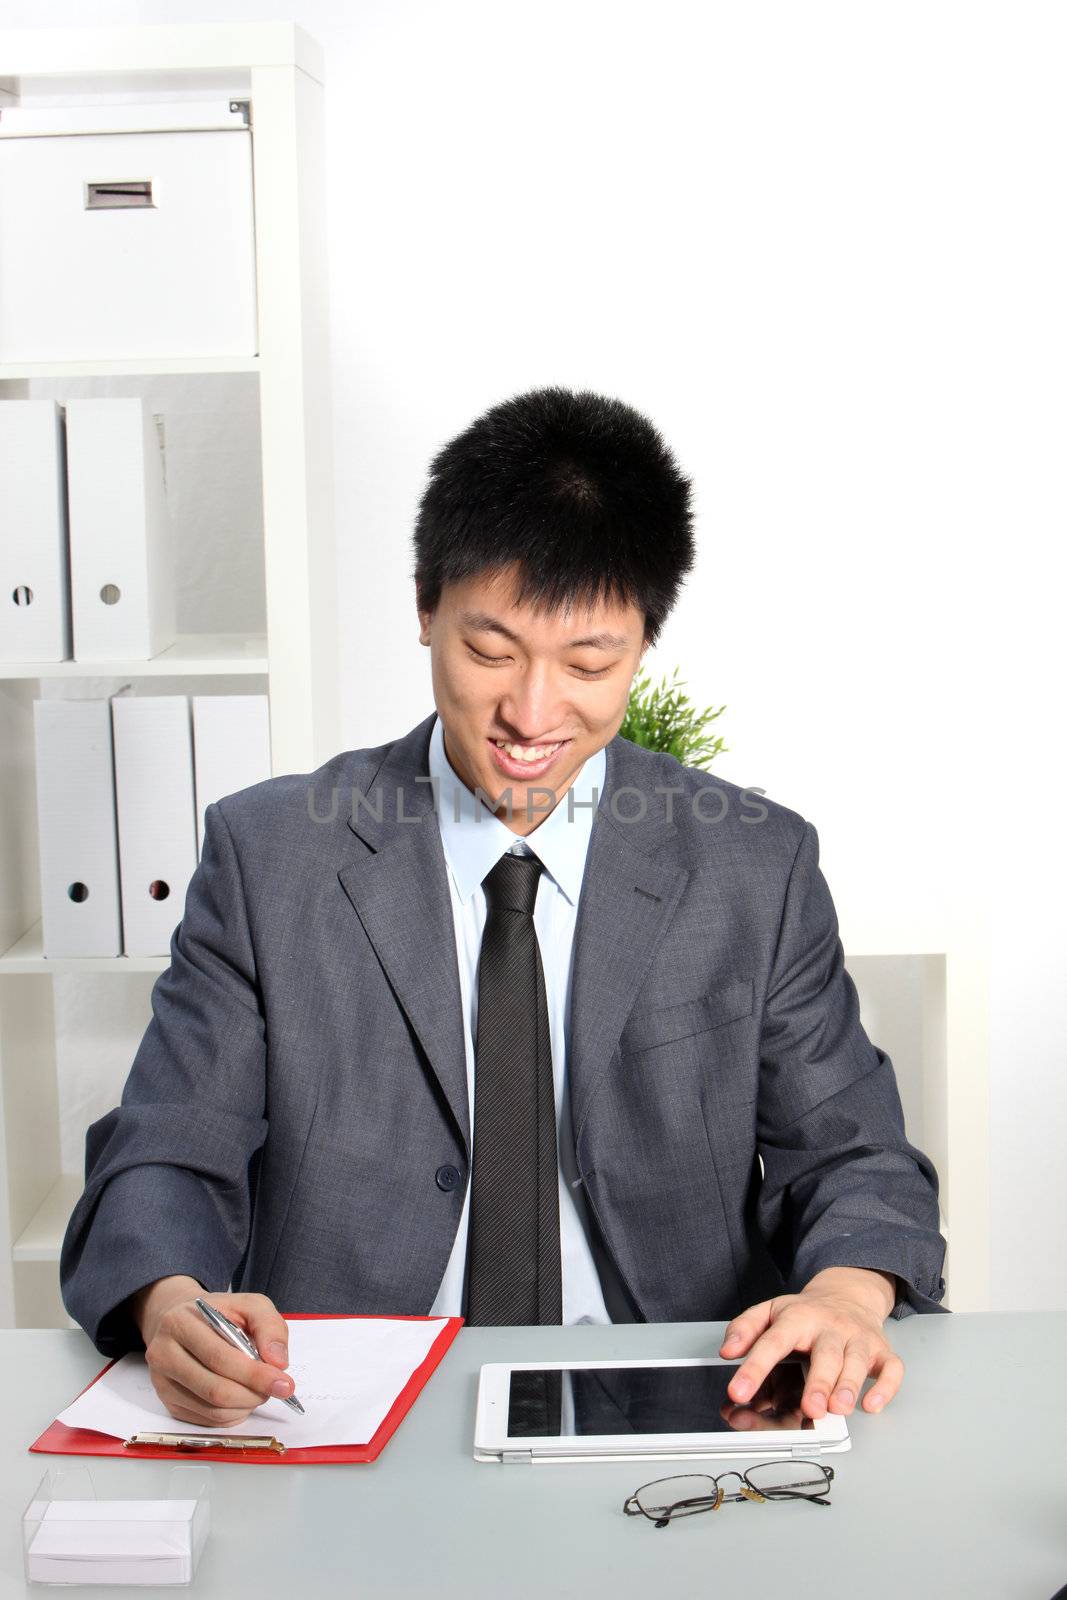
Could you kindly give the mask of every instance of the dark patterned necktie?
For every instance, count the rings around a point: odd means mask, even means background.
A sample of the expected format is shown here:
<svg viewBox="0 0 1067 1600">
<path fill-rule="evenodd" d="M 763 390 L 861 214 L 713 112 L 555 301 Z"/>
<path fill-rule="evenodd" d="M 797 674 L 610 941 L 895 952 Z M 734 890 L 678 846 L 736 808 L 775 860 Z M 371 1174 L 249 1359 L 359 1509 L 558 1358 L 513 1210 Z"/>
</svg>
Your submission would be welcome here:
<svg viewBox="0 0 1067 1600">
<path fill-rule="evenodd" d="M 504 854 L 484 880 L 488 909 L 479 958 L 473 1155 L 472 1159 L 467 1322 L 472 1325 L 519 1325 L 562 1322 L 562 1288 L 555 1105 L 547 996 L 533 913 L 542 864 L 535 856 L 508 853 Z"/>
</svg>

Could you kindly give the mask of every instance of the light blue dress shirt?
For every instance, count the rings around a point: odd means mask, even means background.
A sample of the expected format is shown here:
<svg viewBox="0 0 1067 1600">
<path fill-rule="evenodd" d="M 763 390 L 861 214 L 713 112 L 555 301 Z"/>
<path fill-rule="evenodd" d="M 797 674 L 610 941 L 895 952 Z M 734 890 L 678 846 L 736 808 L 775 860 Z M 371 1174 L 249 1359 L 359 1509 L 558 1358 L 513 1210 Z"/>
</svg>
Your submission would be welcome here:
<svg viewBox="0 0 1067 1600">
<path fill-rule="evenodd" d="M 577 1174 L 567 1081 L 570 998 L 574 927 L 595 809 L 603 789 L 606 760 L 603 748 L 584 763 L 572 786 L 574 812 L 565 793 L 528 838 L 520 838 L 483 803 L 454 772 L 445 751 L 442 722 L 436 718 L 429 747 L 429 773 L 447 867 L 454 919 L 464 1023 L 468 1098 L 473 1139 L 476 1114 L 475 1044 L 477 1025 L 477 968 L 488 905 L 482 883 L 505 851 L 537 855 L 543 865 L 534 910 L 534 924 L 544 970 L 550 1030 L 556 1109 L 564 1323 L 611 1322 L 590 1240 L 589 1222 Z M 470 1183 L 452 1253 L 430 1315 L 459 1315 L 465 1312 Z"/>
</svg>

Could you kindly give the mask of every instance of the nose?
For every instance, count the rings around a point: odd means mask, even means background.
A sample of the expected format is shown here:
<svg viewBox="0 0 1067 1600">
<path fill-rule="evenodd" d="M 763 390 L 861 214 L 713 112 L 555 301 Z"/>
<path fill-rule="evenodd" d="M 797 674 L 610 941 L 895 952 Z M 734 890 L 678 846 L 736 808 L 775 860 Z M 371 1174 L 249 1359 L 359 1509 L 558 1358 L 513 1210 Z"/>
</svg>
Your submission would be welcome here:
<svg viewBox="0 0 1067 1600">
<path fill-rule="evenodd" d="M 512 730 L 516 742 L 534 745 L 541 742 L 554 742 L 563 735 L 553 730 L 565 729 L 569 725 L 566 713 L 566 699 L 559 694 L 547 665 L 532 667 L 518 686 L 509 690 L 500 703 L 501 725 Z"/>
</svg>

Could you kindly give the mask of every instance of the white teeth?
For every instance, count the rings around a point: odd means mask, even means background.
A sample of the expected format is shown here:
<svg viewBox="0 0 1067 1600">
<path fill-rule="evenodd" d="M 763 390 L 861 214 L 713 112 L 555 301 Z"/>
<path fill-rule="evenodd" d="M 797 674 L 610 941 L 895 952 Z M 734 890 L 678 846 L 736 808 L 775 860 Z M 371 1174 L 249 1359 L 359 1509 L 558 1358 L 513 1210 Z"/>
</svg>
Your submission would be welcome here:
<svg viewBox="0 0 1067 1600">
<path fill-rule="evenodd" d="M 532 747 L 526 748 L 518 745 L 510 744 L 500 740 L 493 740 L 497 747 L 502 749 L 514 759 L 525 762 L 532 763 L 542 759 L 559 748 L 559 743 L 545 747 Z"/>
</svg>

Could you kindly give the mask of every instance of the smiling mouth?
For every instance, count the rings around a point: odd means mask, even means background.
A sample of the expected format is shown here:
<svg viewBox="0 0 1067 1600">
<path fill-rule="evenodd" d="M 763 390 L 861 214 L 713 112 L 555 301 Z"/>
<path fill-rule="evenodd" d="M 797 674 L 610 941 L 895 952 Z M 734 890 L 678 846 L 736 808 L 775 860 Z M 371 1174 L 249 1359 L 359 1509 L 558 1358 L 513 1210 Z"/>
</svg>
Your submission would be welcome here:
<svg viewBox="0 0 1067 1600">
<path fill-rule="evenodd" d="M 502 749 L 514 758 L 539 760 L 554 752 L 570 741 L 565 739 L 551 742 L 524 746 L 512 741 L 494 738 L 490 741 L 498 748 Z"/>
<path fill-rule="evenodd" d="M 562 751 L 570 745 L 571 739 L 560 740 L 548 745 L 522 746 L 508 741 L 489 738 L 489 743 L 496 765 L 509 776 L 540 775 L 551 765 Z"/>
</svg>

